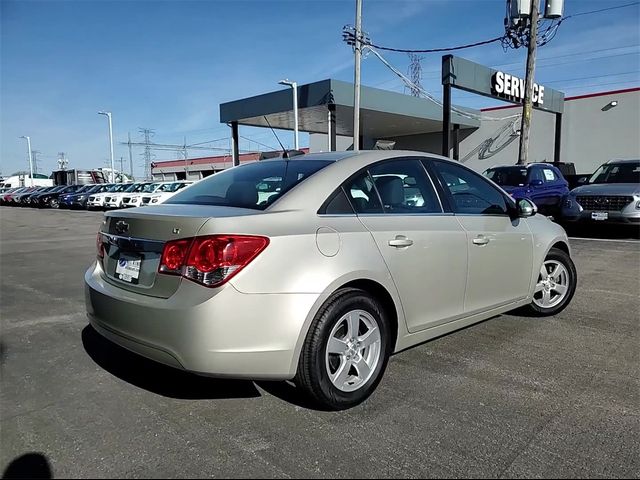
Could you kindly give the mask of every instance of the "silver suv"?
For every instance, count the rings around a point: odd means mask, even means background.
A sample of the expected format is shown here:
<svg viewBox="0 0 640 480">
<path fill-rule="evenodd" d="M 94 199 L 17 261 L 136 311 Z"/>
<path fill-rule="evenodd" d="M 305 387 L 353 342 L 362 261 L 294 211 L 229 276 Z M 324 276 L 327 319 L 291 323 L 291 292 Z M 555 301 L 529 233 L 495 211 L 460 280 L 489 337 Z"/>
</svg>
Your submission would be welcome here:
<svg viewBox="0 0 640 480">
<path fill-rule="evenodd" d="M 564 221 L 569 222 L 585 221 L 590 222 L 602 222 L 622 224 L 640 224 L 640 160 L 613 160 L 600 166 L 588 180 L 588 184 L 573 189 L 563 203 L 562 217 Z"/>
</svg>

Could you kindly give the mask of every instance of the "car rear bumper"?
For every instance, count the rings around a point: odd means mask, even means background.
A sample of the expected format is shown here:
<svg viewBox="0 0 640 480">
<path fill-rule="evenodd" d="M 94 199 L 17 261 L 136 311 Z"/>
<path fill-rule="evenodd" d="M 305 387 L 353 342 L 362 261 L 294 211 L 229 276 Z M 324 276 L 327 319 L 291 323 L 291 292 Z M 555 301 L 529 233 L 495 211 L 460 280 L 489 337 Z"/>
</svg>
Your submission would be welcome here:
<svg viewBox="0 0 640 480">
<path fill-rule="evenodd" d="M 85 273 L 85 290 L 87 313 L 90 322 L 97 331 L 115 343 L 145 357 L 164 364 L 202 374 L 221 377 L 282 380 L 294 378 L 297 366 L 296 348 L 307 317 L 318 298 L 319 294 L 242 294 L 229 284 L 217 289 L 208 289 L 184 279 L 177 291 L 169 298 L 165 299 L 138 294 L 119 288 L 104 280 L 102 269 L 97 262 Z"/>
</svg>

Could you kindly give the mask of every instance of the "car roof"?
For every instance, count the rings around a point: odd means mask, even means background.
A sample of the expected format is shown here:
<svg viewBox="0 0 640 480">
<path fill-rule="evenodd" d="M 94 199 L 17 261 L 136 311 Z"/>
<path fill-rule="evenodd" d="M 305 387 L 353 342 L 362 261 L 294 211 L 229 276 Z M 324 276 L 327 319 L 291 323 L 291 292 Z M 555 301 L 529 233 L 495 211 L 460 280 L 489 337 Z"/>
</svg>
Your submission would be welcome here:
<svg viewBox="0 0 640 480">
<path fill-rule="evenodd" d="M 266 162 L 287 160 L 294 161 L 320 160 L 325 161 L 339 161 L 359 154 L 361 152 L 347 151 L 334 151 L 330 152 L 321 152 L 298 155 L 293 155 L 287 158 L 279 157 L 275 157 L 262 160 L 260 162 Z"/>
<path fill-rule="evenodd" d="M 495 165 L 489 168 L 490 169 L 501 168 L 528 168 L 534 166 L 552 167 L 556 167 L 557 168 L 554 164 L 545 162 L 534 162 L 524 165 Z"/>
<path fill-rule="evenodd" d="M 631 164 L 640 162 L 640 159 L 616 159 L 606 162 L 606 164 L 625 164 L 629 163 Z"/>
</svg>

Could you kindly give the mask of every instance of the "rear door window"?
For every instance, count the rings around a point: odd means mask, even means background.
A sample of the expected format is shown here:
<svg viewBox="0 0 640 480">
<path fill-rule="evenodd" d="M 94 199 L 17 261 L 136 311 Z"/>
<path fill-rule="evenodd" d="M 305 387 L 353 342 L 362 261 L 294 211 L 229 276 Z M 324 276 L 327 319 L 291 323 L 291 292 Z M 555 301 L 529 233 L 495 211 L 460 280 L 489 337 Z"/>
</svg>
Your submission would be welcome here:
<svg viewBox="0 0 640 480">
<path fill-rule="evenodd" d="M 357 213 L 367 213 L 380 214 L 384 213 L 378 194 L 375 188 L 375 184 L 373 179 L 367 169 L 345 183 L 344 188 L 350 202 Z"/>
</svg>

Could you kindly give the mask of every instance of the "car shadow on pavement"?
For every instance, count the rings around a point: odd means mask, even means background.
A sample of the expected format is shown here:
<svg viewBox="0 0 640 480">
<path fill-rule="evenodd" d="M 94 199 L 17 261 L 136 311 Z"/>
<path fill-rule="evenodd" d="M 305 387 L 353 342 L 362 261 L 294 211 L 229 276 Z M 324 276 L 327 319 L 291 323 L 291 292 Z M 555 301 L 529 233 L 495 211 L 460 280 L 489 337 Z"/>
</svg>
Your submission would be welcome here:
<svg viewBox="0 0 640 480">
<path fill-rule="evenodd" d="M 251 398 L 260 397 L 260 393 L 252 381 L 218 379 L 202 376 L 180 370 L 149 360 L 117 345 L 103 337 L 90 326 L 86 326 L 82 332 L 82 342 L 86 352 L 96 364 L 111 374 L 133 385 L 159 395 L 171 398 L 188 400 L 205 399 Z"/>
<path fill-rule="evenodd" d="M 48 460 L 45 456 L 39 453 L 29 453 L 20 456 L 11 461 L 3 473 L 2 479 L 49 479 L 53 478 L 52 474 L 52 470 Z"/>
<path fill-rule="evenodd" d="M 292 381 L 259 381 L 255 383 L 268 393 L 277 398 L 292 405 L 315 411 L 329 411 L 329 410 L 311 401 L 308 396 L 303 393 Z"/>
</svg>

